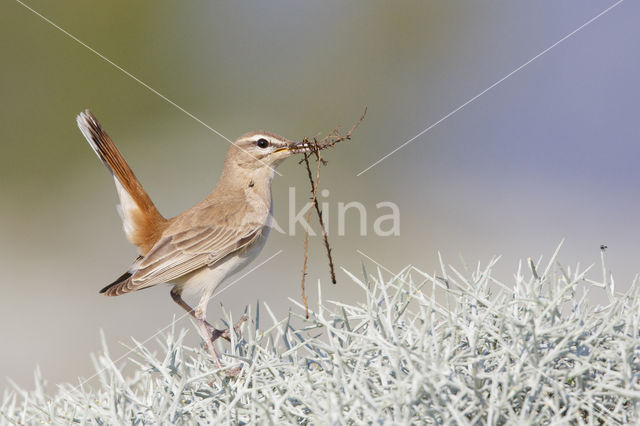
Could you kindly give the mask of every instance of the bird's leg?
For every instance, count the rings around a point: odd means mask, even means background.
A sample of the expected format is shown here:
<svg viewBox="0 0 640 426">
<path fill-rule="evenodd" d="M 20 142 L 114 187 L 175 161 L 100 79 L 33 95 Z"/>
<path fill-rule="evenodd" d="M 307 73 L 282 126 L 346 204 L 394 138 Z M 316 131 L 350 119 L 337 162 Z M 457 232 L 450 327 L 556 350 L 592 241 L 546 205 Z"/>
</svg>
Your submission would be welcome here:
<svg viewBox="0 0 640 426">
<path fill-rule="evenodd" d="M 206 320 L 206 310 L 214 289 L 213 287 L 207 287 L 203 293 L 200 301 L 195 311 L 195 316 L 199 323 L 200 328 L 204 335 L 207 337 L 211 327 Z M 215 335 L 208 339 L 205 338 L 205 343 L 211 354 L 217 367 L 222 368 L 221 363 L 213 345 L 215 339 L 217 339 L 220 335 Z M 232 377 L 237 376 L 241 371 L 241 366 L 224 371 L 226 375 Z M 219 330 L 214 329 L 215 331 Z"/>
<path fill-rule="evenodd" d="M 204 325 L 207 330 L 206 336 L 210 336 L 212 343 L 220 337 L 221 337 L 230 342 L 230 333 L 229 329 L 221 330 L 217 329 L 214 327 L 204 319 Z M 175 287 L 170 291 L 172 299 L 195 319 L 200 322 L 200 319 L 196 316 L 196 312 L 182 299 L 181 292 L 177 287 Z M 243 315 L 234 326 L 234 330 L 239 334 L 239 328 L 247 319 L 246 315 Z"/>
<path fill-rule="evenodd" d="M 210 339 L 212 329 L 217 330 L 206 321 L 206 301 L 203 297 L 204 305 L 202 301 L 198 308 L 200 310 L 197 312 L 182 299 L 181 295 L 181 291 L 178 287 L 174 287 L 170 293 L 173 300 L 193 317 L 198 323 L 202 335 L 208 350 L 211 354 L 215 364 L 218 368 L 222 367 L 219 357 L 213 346 L 213 340 Z"/>
<path fill-rule="evenodd" d="M 175 286 L 171 291 L 172 299 L 193 317 L 196 319 L 207 348 L 211 355 L 216 367 L 222 369 L 222 364 L 213 344 L 218 337 L 222 337 L 230 341 L 229 330 L 220 330 L 216 329 L 206 321 L 206 311 L 209 300 L 211 296 L 212 290 L 205 290 L 201 298 L 201 300 L 196 310 L 192 308 L 181 298 L 181 290 Z M 225 372 L 229 376 L 236 376 L 241 372 L 241 367 L 237 367 Z M 247 319 L 244 314 L 243 317 L 238 321 L 234 327 L 235 331 Z"/>
<path fill-rule="evenodd" d="M 207 327 L 206 320 L 202 319 L 203 318 L 198 318 L 198 323 L 202 334 L 204 338 L 205 344 L 212 357 L 213 360 L 217 368 L 222 369 L 222 364 L 216 351 L 213 345 L 213 341 L 209 338 L 209 332 Z"/>
</svg>

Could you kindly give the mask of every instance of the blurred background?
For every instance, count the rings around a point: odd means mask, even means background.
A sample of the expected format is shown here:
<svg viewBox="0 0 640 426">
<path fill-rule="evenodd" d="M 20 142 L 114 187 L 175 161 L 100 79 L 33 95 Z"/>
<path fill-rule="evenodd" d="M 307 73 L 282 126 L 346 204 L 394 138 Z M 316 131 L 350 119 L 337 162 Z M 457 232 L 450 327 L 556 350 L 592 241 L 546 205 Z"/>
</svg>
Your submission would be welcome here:
<svg viewBox="0 0 640 426">
<path fill-rule="evenodd" d="M 327 190 L 329 226 L 336 264 L 360 276 L 362 263 L 373 272 L 376 266 L 358 250 L 395 272 L 410 263 L 430 273 L 438 269 L 438 250 L 451 265 L 486 263 L 495 255 L 503 255 L 496 274 L 509 284 L 521 258 L 550 256 L 563 238 L 567 239 L 558 259 L 565 265 L 600 263 L 600 244 L 608 244 L 607 259 L 620 291 L 627 290 L 638 269 L 640 227 L 637 160 L 640 152 L 637 104 L 640 98 L 639 3 L 627 0 L 360 176 L 359 173 L 615 3 L 611 1 L 549 0 L 370 2 L 116 2 L 28 0 L 27 5 L 232 140 L 248 130 L 269 130 L 294 139 L 326 133 L 336 126 L 351 127 L 367 104 L 369 113 L 352 140 L 325 154 L 330 164 L 322 171 L 321 186 Z M 183 312 L 171 301 L 166 285 L 118 298 L 104 298 L 96 292 L 127 269 L 136 253 L 122 233 L 113 182 L 76 127 L 75 115 L 89 107 L 105 126 L 164 215 L 173 216 L 206 196 L 218 178 L 229 143 L 17 2 L 5 1 L 0 8 L 0 263 L 2 294 L 0 301 L 0 375 L 30 389 L 37 364 L 52 386 L 93 374 L 89 353 L 101 351 L 99 330 L 103 329 L 114 358 L 127 352 L 120 342 L 144 341 Z M 266 301 L 280 317 L 293 305 L 287 298 L 299 299 L 304 233 L 299 224 L 294 235 L 273 233 L 256 265 L 283 249 L 281 253 L 225 291 L 209 306 L 209 317 L 214 322 L 222 316 L 221 303 L 238 318 L 246 305 Z M 362 294 L 340 269 L 336 286 L 330 284 L 321 240 L 312 238 L 308 284 L 312 307 L 320 279 L 324 298 L 354 302 Z M 309 199 L 306 171 L 293 160 L 282 165 L 274 182 L 275 218 L 288 229 L 290 186 L 295 189 L 297 210 Z M 375 205 L 386 200 L 400 208 L 400 236 L 379 237 L 372 233 L 375 219 L 390 212 Z M 360 201 L 367 209 L 367 236 L 361 236 L 358 214 L 348 212 L 345 236 L 337 236 L 338 202 Z M 185 318 L 178 325 L 192 327 Z"/>
</svg>

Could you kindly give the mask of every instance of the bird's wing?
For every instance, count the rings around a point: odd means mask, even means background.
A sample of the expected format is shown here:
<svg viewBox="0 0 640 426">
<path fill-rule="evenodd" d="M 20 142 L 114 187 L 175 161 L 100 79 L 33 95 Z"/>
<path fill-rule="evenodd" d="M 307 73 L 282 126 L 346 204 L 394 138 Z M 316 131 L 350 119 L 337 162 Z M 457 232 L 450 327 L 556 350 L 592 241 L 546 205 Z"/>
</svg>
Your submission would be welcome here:
<svg viewBox="0 0 640 426">
<path fill-rule="evenodd" d="M 138 265 L 137 269 L 131 278 L 129 291 L 137 290 L 161 283 L 170 282 L 184 275 L 194 271 L 207 265 L 211 265 L 228 255 L 245 247 L 260 237 L 264 226 L 263 223 L 254 222 L 236 226 L 231 226 L 227 224 L 212 224 L 205 226 L 197 226 L 162 237 Z"/>
</svg>

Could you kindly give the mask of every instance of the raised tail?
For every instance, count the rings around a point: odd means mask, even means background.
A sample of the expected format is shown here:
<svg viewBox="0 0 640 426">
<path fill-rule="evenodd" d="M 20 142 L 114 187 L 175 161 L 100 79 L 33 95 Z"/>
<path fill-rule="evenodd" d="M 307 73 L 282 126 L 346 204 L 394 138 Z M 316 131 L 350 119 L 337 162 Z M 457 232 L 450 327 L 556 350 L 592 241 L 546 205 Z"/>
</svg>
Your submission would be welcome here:
<svg viewBox="0 0 640 426">
<path fill-rule="evenodd" d="M 146 254 L 160 237 L 162 233 L 168 224 L 167 220 L 159 212 L 137 178 L 111 139 L 102 127 L 96 118 L 88 109 L 77 116 L 77 125 L 95 152 L 111 173 L 114 178 L 120 202 L 118 210 L 121 216 L 125 233 L 129 241 L 137 246 L 141 255 Z"/>
</svg>

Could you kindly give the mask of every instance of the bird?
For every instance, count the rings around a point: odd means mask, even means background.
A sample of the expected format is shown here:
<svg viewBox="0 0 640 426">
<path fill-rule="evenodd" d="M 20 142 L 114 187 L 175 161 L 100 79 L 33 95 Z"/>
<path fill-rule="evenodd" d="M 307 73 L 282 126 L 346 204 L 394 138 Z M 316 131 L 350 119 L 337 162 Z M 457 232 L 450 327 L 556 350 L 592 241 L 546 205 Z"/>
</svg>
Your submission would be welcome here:
<svg viewBox="0 0 640 426">
<path fill-rule="evenodd" d="M 212 342 L 226 332 L 215 329 L 206 319 L 207 306 L 216 289 L 226 278 L 242 269 L 258 256 L 268 236 L 273 208 L 271 188 L 275 167 L 287 158 L 295 154 L 310 152 L 314 148 L 308 141 L 294 142 L 269 132 L 257 131 L 246 133 L 232 143 L 226 155 L 222 172 L 217 184 L 209 195 L 201 201 L 174 217 L 165 219 L 161 214 L 124 158 L 95 116 L 88 109 L 77 116 L 77 125 L 91 147 L 113 177 L 120 203 L 117 207 L 127 239 L 138 248 L 138 255 L 129 268 L 113 282 L 100 290 L 101 295 L 117 296 L 165 283 L 172 285 L 170 292 L 172 299 L 195 319 L 216 367 L 224 369 Z M 195 310 L 183 300 L 183 292 L 200 294 L 200 300 Z"/>
</svg>

